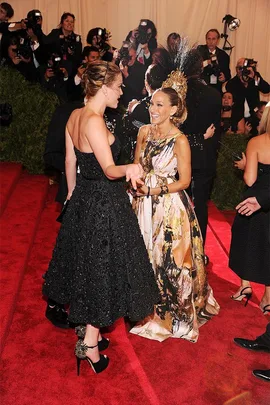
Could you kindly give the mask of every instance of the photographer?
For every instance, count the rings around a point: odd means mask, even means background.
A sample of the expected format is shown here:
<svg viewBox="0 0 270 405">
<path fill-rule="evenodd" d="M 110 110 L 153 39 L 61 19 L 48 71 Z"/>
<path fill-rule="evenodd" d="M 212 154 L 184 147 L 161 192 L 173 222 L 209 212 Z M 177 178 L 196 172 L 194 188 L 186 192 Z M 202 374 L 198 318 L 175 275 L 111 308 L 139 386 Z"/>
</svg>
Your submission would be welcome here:
<svg viewBox="0 0 270 405">
<path fill-rule="evenodd" d="M 82 45 L 80 36 L 74 33 L 74 28 L 75 16 L 68 12 L 62 15 L 60 21 L 59 28 L 52 30 L 48 36 L 44 39 L 44 43 L 49 46 L 50 53 L 56 53 L 60 55 L 64 61 L 68 61 L 68 71 L 69 75 L 75 74 L 79 65 L 81 61 Z"/>
<path fill-rule="evenodd" d="M 22 21 L 23 30 L 19 32 L 19 35 L 22 39 L 24 46 L 29 48 L 29 50 L 31 49 L 32 56 L 35 67 L 38 68 L 40 64 L 44 64 L 47 60 L 47 55 L 46 48 L 44 44 L 45 35 L 42 31 L 42 23 L 43 19 L 40 10 L 35 9 L 27 12 L 27 18 Z"/>
<path fill-rule="evenodd" d="M 70 78 L 68 84 L 68 96 L 69 100 L 73 101 L 77 101 L 78 100 L 83 101 L 83 89 L 81 85 L 81 80 L 82 76 L 86 69 L 88 64 L 96 60 L 100 60 L 100 54 L 98 48 L 93 46 L 86 46 L 84 49 L 82 54 L 83 60 L 81 64 L 77 70 L 77 74 L 73 77 Z"/>
<path fill-rule="evenodd" d="M 135 45 L 124 41 L 123 45 L 119 52 L 119 67 L 122 73 L 123 77 L 123 82 L 124 86 L 123 90 L 123 94 L 121 98 L 121 101 L 126 108 L 129 102 L 133 99 L 143 99 L 144 79 L 146 70 L 145 66 L 138 62 L 136 58 L 136 49 Z"/>
<path fill-rule="evenodd" d="M 244 117 L 240 115 L 234 107 L 233 95 L 229 92 L 225 92 L 222 97 L 222 101 L 221 122 L 221 128 L 223 132 L 227 132 L 239 134 L 244 134 L 245 132 L 245 124 Z"/>
<path fill-rule="evenodd" d="M 67 90 L 68 72 L 66 67 L 66 63 L 59 54 L 52 53 L 48 61 L 47 66 L 41 66 L 40 70 L 41 76 L 41 82 L 42 86 L 48 90 L 54 92 L 58 96 L 60 103 L 66 102 L 68 98 L 67 95 Z"/>
<path fill-rule="evenodd" d="M 226 83 L 226 90 L 233 94 L 235 106 L 246 119 L 254 114 L 254 109 L 260 100 L 260 92 L 266 94 L 270 92 L 270 87 L 268 83 L 262 78 L 260 74 L 257 70 L 257 62 L 252 59 L 240 58 L 237 63 L 236 70 L 236 75 Z"/>
<path fill-rule="evenodd" d="M 8 21 L 13 17 L 14 13 L 14 11 L 12 7 L 9 3 L 4 2 L 0 4 L 0 37 L 1 39 L 1 35 L 9 34 L 11 32 L 16 31 L 22 29 L 22 23 L 20 22 L 9 23 Z"/>
<path fill-rule="evenodd" d="M 230 58 L 228 54 L 223 50 L 217 47 L 220 37 L 220 32 L 216 29 L 210 29 L 206 34 L 206 44 L 198 46 L 198 50 L 203 58 L 203 71 L 201 77 L 205 82 L 218 90 L 218 91 L 222 92 L 222 84 L 231 78 L 230 67 Z"/>
<path fill-rule="evenodd" d="M 137 60 L 148 67 L 152 62 L 152 55 L 153 51 L 157 48 L 157 39 L 156 41 L 157 32 L 156 28 L 154 24 L 151 20 L 146 19 L 142 19 L 138 27 L 132 31 L 131 30 L 125 39 L 135 45 Z"/>
<path fill-rule="evenodd" d="M 13 68 L 19 71 L 27 80 L 32 81 L 38 81 L 38 72 L 34 65 L 32 58 L 31 53 L 21 45 L 19 37 L 15 36 L 11 36 L 6 38 L 5 45 L 2 50 L 1 66 L 5 66 Z"/>
<path fill-rule="evenodd" d="M 91 46 L 98 48 L 98 50 L 100 54 L 100 58 L 105 61 L 111 62 L 113 59 L 113 53 L 115 49 L 109 42 L 111 38 L 110 32 L 106 30 L 106 28 L 103 29 L 99 27 L 97 27 L 90 30 L 87 35 L 87 43 Z"/>
</svg>

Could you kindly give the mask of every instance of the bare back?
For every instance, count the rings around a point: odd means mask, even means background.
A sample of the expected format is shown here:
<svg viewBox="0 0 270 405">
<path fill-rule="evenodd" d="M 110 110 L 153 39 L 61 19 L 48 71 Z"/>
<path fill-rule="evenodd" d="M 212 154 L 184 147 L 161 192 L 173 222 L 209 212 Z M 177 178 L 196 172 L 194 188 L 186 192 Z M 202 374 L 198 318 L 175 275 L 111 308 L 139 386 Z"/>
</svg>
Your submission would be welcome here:
<svg viewBox="0 0 270 405">
<path fill-rule="evenodd" d="M 76 109 L 71 115 L 67 123 L 67 130 L 72 140 L 73 144 L 76 148 L 82 152 L 89 153 L 93 153 L 93 151 L 89 137 L 89 127 L 88 125 L 92 117 L 97 116 L 94 112 L 85 108 L 80 109 Z M 106 131 L 108 138 L 108 144 L 111 145 L 114 141 L 114 136 L 110 133 L 106 127 L 104 122 L 104 128 Z M 99 137 L 98 131 L 94 136 Z"/>
</svg>

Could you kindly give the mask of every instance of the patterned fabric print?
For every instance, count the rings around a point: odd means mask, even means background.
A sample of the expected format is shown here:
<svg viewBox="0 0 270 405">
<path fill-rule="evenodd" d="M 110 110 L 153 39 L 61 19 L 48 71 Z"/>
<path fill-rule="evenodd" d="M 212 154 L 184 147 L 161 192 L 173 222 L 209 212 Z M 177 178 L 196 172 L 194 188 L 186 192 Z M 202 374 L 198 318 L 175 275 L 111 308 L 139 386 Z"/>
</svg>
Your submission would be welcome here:
<svg viewBox="0 0 270 405">
<path fill-rule="evenodd" d="M 177 193 L 167 194 L 163 196 L 142 197 L 133 200 L 133 207 L 137 215 L 139 223 L 154 271 L 161 296 L 161 303 L 155 306 L 155 313 L 133 328 L 130 332 L 147 338 L 162 341 L 169 337 L 182 338 L 195 342 L 197 341 L 199 334 L 198 328 L 219 311 L 219 306 L 213 296 L 213 292 L 207 281 L 207 277 L 204 265 L 204 254 L 202 240 L 197 220 L 189 199 L 184 190 Z M 174 154 L 175 139 L 183 134 L 178 134 L 170 138 L 162 140 L 152 140 L 148 138 L 141 151 L 141 163 L 146 174 L 144 183 L 152 188 L 176 181 L 177 165 L 177 160 Z"/>
</svg>

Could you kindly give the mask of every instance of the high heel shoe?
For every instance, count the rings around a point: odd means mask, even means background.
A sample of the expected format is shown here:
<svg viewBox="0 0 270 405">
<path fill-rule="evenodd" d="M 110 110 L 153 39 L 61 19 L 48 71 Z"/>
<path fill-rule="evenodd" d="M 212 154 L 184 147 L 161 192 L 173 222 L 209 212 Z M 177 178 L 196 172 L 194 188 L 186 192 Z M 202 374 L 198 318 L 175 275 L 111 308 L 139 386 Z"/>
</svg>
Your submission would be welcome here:
<svg viewBox="0 0 270 405">
<path fill-rule="evenodd" d="M 86 326 L 82 325 L 80 325 L 75 327 L 75 332 L 79 339 L 84 339 L 86 332 Z M 98 340 L 98 347 L 99 351 L 103 351 L 107 349 L 109 345 L 110 341 L 110 340 L 102 336 L 102 338 L 99 342 Z"/>
<path fill-rule="evenodd" d="M 79 377 L 80 373 L 80 366 L 81 360 L 87 360 L 87 361 L 90 365 L 95 373 L 100 373 L 105 370 L 108 366 L 109 362 L 109 358 L 105 355 L 100 355 L 100 360 L 97 362 L 93 362 L 86 354 L 87 350 L 89 349 L 93 349 L 98 346 L 98 344 L 94 346 L 88 346 L 80 339 L 79 339 L 76 344 L 75 349 L 75 354 L 77 358 L 77 374 Z"/>
<path fill-rule="evenodd" d="M 245 287 L 241 290 L 239 295 L 235 297 L 232 294 L 231 299 L 232 299 L 236 301 L 241 301 L 245 298 L 246 298 L 245 305 L 243 306 L 247 306 L 248 302 L 251 298 L 252 296 L 252 290 L 250 286 L 246 286 L 248 287 Z M 247 289 L 251 289 L 251 292 L 249 293 L 247 293 L 243 292 Z"/>
</svg>

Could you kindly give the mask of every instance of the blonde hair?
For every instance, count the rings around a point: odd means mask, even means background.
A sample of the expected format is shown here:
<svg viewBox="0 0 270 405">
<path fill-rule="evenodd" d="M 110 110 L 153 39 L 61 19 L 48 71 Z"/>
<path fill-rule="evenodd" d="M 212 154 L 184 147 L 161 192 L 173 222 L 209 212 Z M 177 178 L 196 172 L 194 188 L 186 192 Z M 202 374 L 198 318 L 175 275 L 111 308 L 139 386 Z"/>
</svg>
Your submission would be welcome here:
<svg viewBox="0 0 270 405">
<path fill-rule="evenodd" d="M 261 120 L 259 126 L 259 134 L 261 134 L 266 133 L 270 135 L 270 105 L 269 107 L 265 107 Z"/>
<path fill-rule="evenodd" d="M 104 85 L 110 87 L 113 83 L 118 75 L 121 73 L 119 67 L 113 63 L 99 60 L 89 63 L 82 77 L 82 83 L 86 97 L 86 98 L 90 98 L 95 96 L 99 89 Z"/>
</svg>

